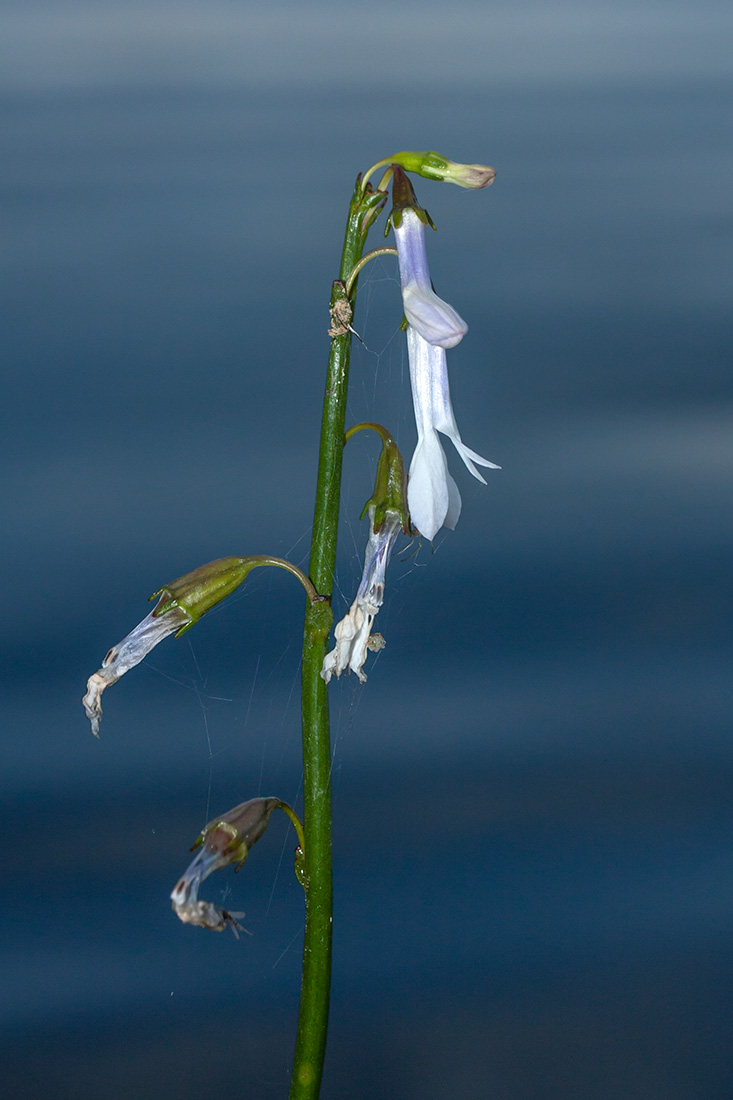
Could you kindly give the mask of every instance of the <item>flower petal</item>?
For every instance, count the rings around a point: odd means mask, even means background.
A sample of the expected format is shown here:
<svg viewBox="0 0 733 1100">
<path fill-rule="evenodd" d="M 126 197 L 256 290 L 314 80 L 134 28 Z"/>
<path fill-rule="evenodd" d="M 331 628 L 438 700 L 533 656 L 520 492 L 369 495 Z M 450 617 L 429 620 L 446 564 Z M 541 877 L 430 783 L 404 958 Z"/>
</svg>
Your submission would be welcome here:
<svg viewBox="0 0 733 1100">
<path fill-rule="evenodd" d="M 444 349 L 432 345 L 422 349 L 422 353 L 428 364 L 422 368 L 427 372 L 429 381 L 425 384 L 430 388 L 430 404 L 433 427 L 450 438 L 464 463 L 474 477 L 486 485 L 485 480 L 475 467 L 474 463 L 487 468 L 500 469 L 497 465 L 481 456 L 463 443 L 456 422 L 451 400 L 447 366 L 447 358 Z"/>
<path fill-rule="evenodd" d="M 389 508 L 378 531 L 374 531 L 375 504 L 370 504 L 369 509 L 370 529 L 361 581 L 354 601 L 349 611 L 334 629 L 336 644 L 324 659 L 321 675 L 327 684 L 335 673 L 337 678 L 348 668 L 356 674 L 363 684 L 367 678 L 363 670 L 369 647 L 372 623 L 383 602 L 386 571 L 394 544 L 403 526 L 401 513 Z"/>
<path fill-rule="evenodd" d="M 419 439 L 411 464 L 408 479 L 408 505 L 412 524 L 427 539 L 432 541 L 450 513 L 454 516 L 453 527 L 460 513 L 460 499 L 455 483 L 448 473 L 446 457 L 436 432 L 432 429 Z"/>
<path fill-rule="evenodd" d="M 429 344 L 443 348 L 450 348 L 455 346 L 461 341 L 468 330 L 468 326 L 455 309 L 443 300 L 429 287 L 421 287 L 414 283 L 409 283 L 403 290 L 403 308 L 408 321 Z"/>
<path fill-rule="evenodd" d="M 446 348 L 457 345 L 469 328 L 454 308 L 440 298 L 432 288 L 429 271 L 424 237 L 425 225 L 414 209 L 408 207 L 401 210 L 400 224 L 393 227 L 398 256 L 404 311 L 408 321 L 429 343 Z"/>
<path fill-rule="evenodd" d="M 82 701 L 94 735 L 98 736 L 102 716 L 101 697 L 106 688 L 112 685 L 123 675 L 142 661 L 152 649 L 168 636 L 180 630 L 191 622 L 191 617 L 184 609 L 175 606 L 158 616 L 155 612 L 166 597 L 162 596 L 154 610 L 143 620 L 119 643 L 109 650 L 100 669 L 89 678 L 86 693 Z"/>
</svg>

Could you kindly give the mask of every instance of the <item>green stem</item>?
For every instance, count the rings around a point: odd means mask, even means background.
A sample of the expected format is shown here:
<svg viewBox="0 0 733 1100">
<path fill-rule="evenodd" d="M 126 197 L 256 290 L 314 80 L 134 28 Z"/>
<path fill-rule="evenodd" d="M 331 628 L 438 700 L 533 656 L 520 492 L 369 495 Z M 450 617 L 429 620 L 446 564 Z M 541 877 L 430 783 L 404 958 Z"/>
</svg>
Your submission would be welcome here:
<svg viewBox="0 0 733 1100">
<path fill-rule="evenodd" d="M 279 800 L 279 807 L 289 818 L 296 832 L 301 852 L 305 851 L 305 839 L 302 825 L 294 810 L 285 802 Z"/>
<path fill-rule="evenodd" d="M 353 285 L 362 269 L 370 260 L 387 255 L 398 256 L 397 249 L 390 246 L 384 246 L 371 251 L 361 258 L 359 262 L 354 266 L 345 284 L 346 295 L 350 295 Z"/>
<path fill-rule="evenodd" d="M 331 752 L 327 685 L 320 675 L 333 618 L 329 600 L 306 604 L 302 670 L 302 721 L 304 784 L 305 878 L 305 922 L 301 1002 L 289 1100 L 316 1100 L 319 1094 L 325 1050 L 330 992 L 332 925 L 331 782 Z M 352 332 L 347 329 L 332 339 L 325 390 L 309 576 L 318 594 L 331 597 L 336 555 L 345 417 Z M 332 317 L 336 308 L 350 316 L 356 294 L 356 280 L 352 281 L 350 296 L 345 286 L 362 255 L 368 231 L 387 197 L 363 185 L 358 177 L 349 210 L 339 278 L 333 285 L 331 300 Z"/>
</svg>

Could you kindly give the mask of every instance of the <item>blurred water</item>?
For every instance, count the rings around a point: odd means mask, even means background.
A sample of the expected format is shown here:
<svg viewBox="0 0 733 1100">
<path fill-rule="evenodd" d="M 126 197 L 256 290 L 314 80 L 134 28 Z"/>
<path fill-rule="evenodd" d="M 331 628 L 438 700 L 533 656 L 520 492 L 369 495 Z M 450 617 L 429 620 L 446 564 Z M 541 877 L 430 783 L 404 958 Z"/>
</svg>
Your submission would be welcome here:
<svg viewBox="0 0 733 1100">
<path fill-rule="evenodd" d="M 545 74 L 530 65 L 540 27 L 528 7 L 515 27 L 502 7 L 494 12 L 524 64 L 481 76 L 473 51 L 464 76 L 422 77 L 416 45 L 402 74 L 368 44 L 374 81 L 333 89 L 307 50 L 300 77 L 211 80 L 143 65 L 149 23 L 125 5 L 126 46 L 105 77 L 81 50 L 77 74 L 61 46 L 45 77 L 5 79 L 0 104 L 3 211 L 3 382 L 5 730 L 1 787 L 10 843 L 2 922 L 7 1087 L 18 1096 L 194 1097 L 204 1088 L 242 1088 L 261 1098 L 285 1094 L 297 1009 L 302 912 L 284 823 L 274 824 L 240 875 L 211 884 L 248 913 L 241 942 L 177 925 L 166 901 L 198 830 L 212 814 L 259 792 L 299 801 L 298 596 L 288 577 L 256 574 L 244 595 L 159 651 L 107 694 L 101 742 L 90 738 L 78 703 L 87 675 L 143 614 L 149 592 L 211 557 L 268 550 L 306 562 L 329 294 L 353 175 L 394 148 L 429 147 L 497 165 L 498 182 L 478 196 L 424 183 L 417 190 L 440 230 L 430 242 L 435 285 L 470 320 L 470 334 L 450 358 L 453 398 L 464 439 L 503 467 L 485 490 L 456 469 L 465 505 L 457 531 L 394 561 L 379 626 L 389 646 L 372 664 L 367 687 L 345 681 L 334 688 L 336 930 L 333 1021 L 324 1097 L 630 1097 L 728 1100 L 730 1075 L 731 847 L 731 597 L 730 150 L 727 130 L 732 98 L 709 5 L 688 25 L 674 3 L 636 10 L 566 7 Z M 362 281 L 349 417 L 384 419 L 409 453 L 414 438 L 394 267 L 381 260 Z M 362 438 L 348 452 L 336 612 L 350 603 L 365 535 L 356 517 L 370 491 L 375 445 Z M 656 42 L 655 64 L 620 62 L 624 37 Z M 115 38 L 101 15 L 94 24 L 106 51 Z"/>
</svg>

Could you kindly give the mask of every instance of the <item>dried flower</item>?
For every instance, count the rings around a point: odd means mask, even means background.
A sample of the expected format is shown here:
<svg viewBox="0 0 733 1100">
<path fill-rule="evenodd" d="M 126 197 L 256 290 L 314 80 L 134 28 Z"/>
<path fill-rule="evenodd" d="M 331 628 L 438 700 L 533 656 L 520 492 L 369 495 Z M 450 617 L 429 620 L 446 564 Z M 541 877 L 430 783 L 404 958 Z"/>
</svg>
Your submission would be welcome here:
<svg viewBox="0 0 733 1100">
<path fill-rule="evenodd" d="M 386 571 L 395 542 L 403 527 L 403 518 L 398 511 L 387 509 L 381 526 L 376 530 L 374 524 L 375 506 L 372 502 L 368 507 L 370 527 L 362 577 L 356 597 L 348 613 L 336 626 L 334 630 L 336 645 L 325 657 L 320 675 L 328 684 L 334 672 L 337 677 L 348 668 L 355 672 L 361 682 L 366 682 L 367 677 L 362 670 L 366 659 L 373 620 L 383 603 Z"/>
<path fill-rule="evenodd" d="M 171 893 L 172 907 L 181 921 L 219 931 L 229 926 L 238 939 L 238 918 L 244 916 L 244 912 L 230 912 L 198 898 L 200 884 L 213 872 L 234 863 L 237 871 L 246 860 L 250 847 L 265 833 L 273 809 L 286 806 L 279 798 L 265 797 L 244 802 L 208 824 L 203 830 L 192 849 L 199 849 L 193 860 Z"/>
<path fill-rule="evenodd" d="M 98 736 L 102 716 L 101 697 L 105 689 L 142 661 L 152 649 L 172 633 L 180 635 L 192 626 L 213 606 L 235 590 L 253 568 L 266 559 L 228 557 L 208 563 L 181 577 L 155 592 L 150 598 L 160 597 L 153 611 L 120 642 L 109 650 L 100 669 L 89 678 L 86 693 L 82 701 L 94 735 Z"/>
<path fill-rule="evenodd" d="M 89 678 L 86 693 L 82 701 L 94 735 L 98 737 L 102 715 L 101 696 L 105 689 L 116 682 L 123 675 L 142 661 L 153 648 L 170 635 L 184 629 L 191 624 L 191 616 L 182 608 L 174 606 L 161 615 L 161 606 L 168 598 L 162 595 L 155 608 L 120 642 L 109 650 L 100 669 Z"/>
</svg>

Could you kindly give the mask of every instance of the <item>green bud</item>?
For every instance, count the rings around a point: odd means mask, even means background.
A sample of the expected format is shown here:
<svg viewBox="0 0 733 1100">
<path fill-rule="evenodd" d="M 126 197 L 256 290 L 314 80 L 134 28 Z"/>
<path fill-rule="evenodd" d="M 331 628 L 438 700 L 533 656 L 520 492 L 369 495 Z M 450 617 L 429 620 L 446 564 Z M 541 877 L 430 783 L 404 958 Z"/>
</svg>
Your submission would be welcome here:
<svg viewBox="0 0 733 1100">
<path fill-rule="evenodd" d="M 488 166 L 473 164 L 465 164 L 454 162 L 433 151 L 422 152 L 404 151 L 391 158 L 393 163 L 400 166 L 406 171 L 414 172 L 427 179 L 449 182 L 468 189 L 479 189 L 490 185 L 496 177 L 496 171 Z"/>
</svg>

